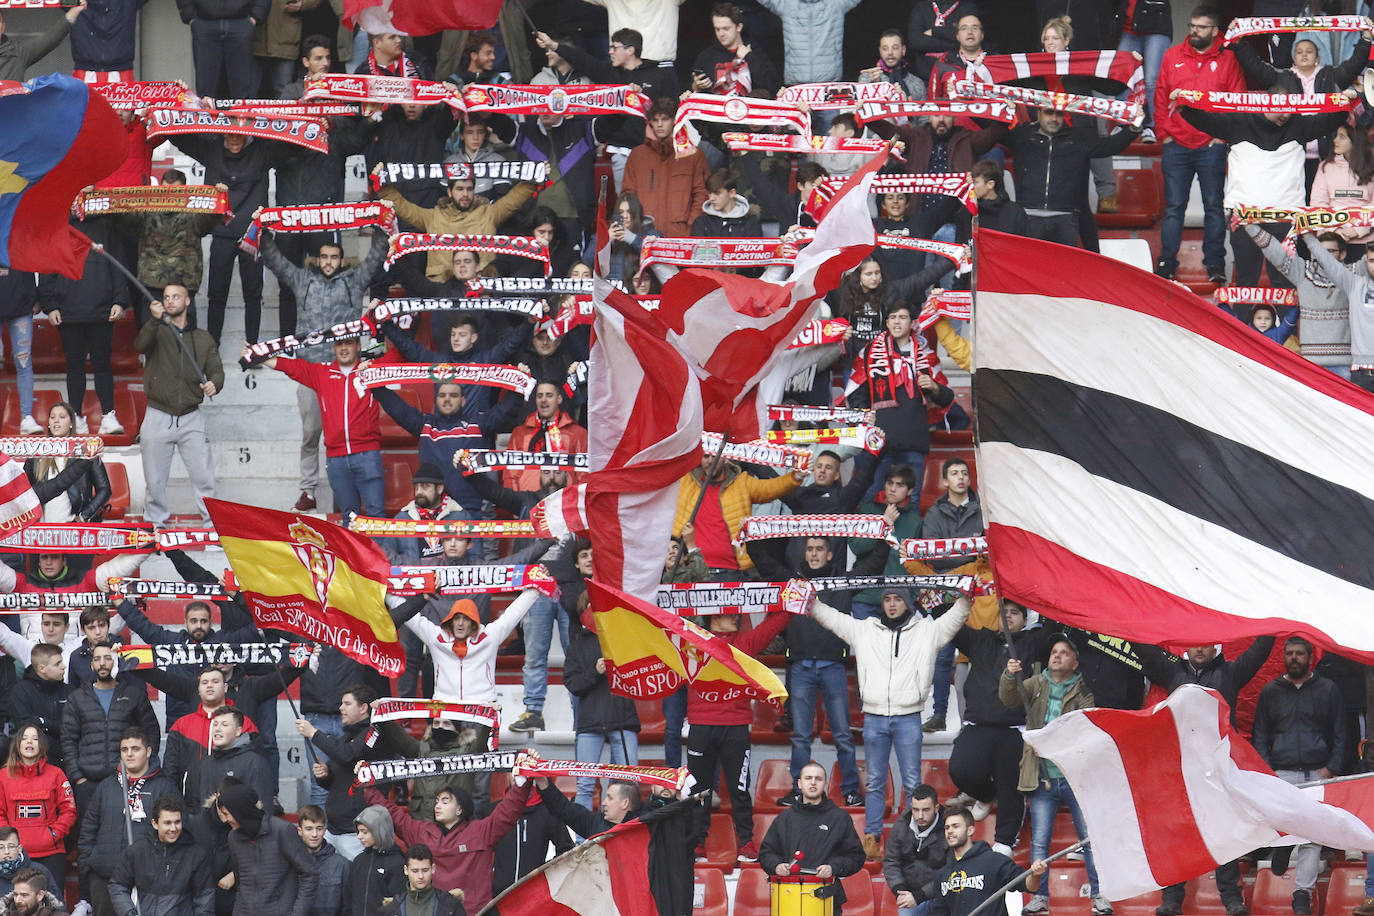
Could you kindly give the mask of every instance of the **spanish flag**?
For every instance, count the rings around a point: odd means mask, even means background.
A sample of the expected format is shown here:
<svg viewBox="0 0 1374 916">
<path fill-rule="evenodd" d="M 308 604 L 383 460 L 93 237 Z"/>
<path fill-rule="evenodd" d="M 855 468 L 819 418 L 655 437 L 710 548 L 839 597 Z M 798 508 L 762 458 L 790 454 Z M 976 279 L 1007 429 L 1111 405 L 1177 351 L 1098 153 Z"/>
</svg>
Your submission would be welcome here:
<svg viewBox="0 0 1374 916">
<path fill-rule="evenodd" d="M 768 667 L 700 627 L 674 613 L 639 600 L 622 591 L 590 579 L 587 583 L 596 631 L 606 663 L 606 674 L 612 693 L 639 699 L 651 699 L 670 694 L 687 681 L 710 702 L 728 702 L 743 696 L 762 699 L 777 707 L 788 696 L 782 683 Z"/>
<path fill-rule="evenodd" d="M 316 642 L 327 644 L 388 677 L 399 675 L 404 666 L 404 654 L 384 602 L 390 565 L 382 551 L 368 538 L 310 516 L 206 499 L 206 504 L 240 588 L 260 626 L 294 633 Z"/>
</svg>

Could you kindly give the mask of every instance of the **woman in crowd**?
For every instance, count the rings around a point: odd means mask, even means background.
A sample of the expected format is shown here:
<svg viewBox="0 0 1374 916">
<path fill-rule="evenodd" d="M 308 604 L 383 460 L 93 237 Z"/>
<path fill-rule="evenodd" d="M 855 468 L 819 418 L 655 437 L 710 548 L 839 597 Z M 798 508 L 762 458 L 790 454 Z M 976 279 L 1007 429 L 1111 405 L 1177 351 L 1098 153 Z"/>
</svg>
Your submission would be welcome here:
<svg viewBox="0 0 1374 916">
<path fill-rule="evenodd" d="M 109 479 L 102 460 L 98 457 L 82 462 L 85 469 L 75 480 L 43 500 L 43 523 L 58 523 L 75 521 L 98 522 L 108 506 L 111 490 Z M 27 460 L 23 466 L 31 484 L 58 479 L 74 459 L 63 457 L 35 457 Z M 50 437 L 70 437 L 75 435 L 77 415 L 71 405 L 65 402 L 57 402 L 49 411 L 47 431 Z"/>
</svg>

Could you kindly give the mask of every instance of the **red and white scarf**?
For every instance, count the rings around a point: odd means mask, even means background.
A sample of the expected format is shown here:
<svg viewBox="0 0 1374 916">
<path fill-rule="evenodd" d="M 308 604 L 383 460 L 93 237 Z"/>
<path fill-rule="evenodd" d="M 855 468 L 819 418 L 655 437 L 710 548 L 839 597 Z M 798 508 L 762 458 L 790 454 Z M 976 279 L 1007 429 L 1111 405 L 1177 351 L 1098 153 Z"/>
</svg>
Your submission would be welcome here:
<svg viewBox="0 0 1374 916">
<path fill-rule="evenodd" d="M 1262 34 L 1309 31 L 1360 32 L 1364 27 L 1364 17 L 1356 15 L 1328 16 L 1239 17 L 1232 20 L 1223 37 L 1223 42 L 1228 45 L 1238 38 Z"/>
<path fill-rule="evenodd" d="M 842 343 L 850 326 L 846 319 L 815 319 L 802 327 L 795 338 L 788 344 L 788 349 L 796 349 Z"/>
<path fill-rule="evenodd" d="M 419 67 L 402 52 L 390 68 L 383 68 L 376 60 L 375 51 L 369 51 L 367 62 L 369 74 L 375 76 L 397 76 L 407 78 L 419 78 Z"/>
<path fill-rule="evenodd" d="M 1290 94 L 1259 92 L 1180 89 L 1174 103 L 1210 112 L 1237 113 L 1314 114 L 1348 112 L 1360 101 L 1340 93 Z"/>
<path fill-rule="evenodd" d="M 451 91 L 441 83 L 408 77 L 379 75 L 339 74 L 323 74 L 305 79 L 303 100 L 332 99 L 380 105 L 403 104 L 431 105 L 446 104 L 459 112 L 464 110 L 461 96 Z"/>
<path fill-rule="evenodd" d="M 964 321 L 971 321 L 972 317 L 971 293 L 966 291 L 942 290 L 937 288 L 931 291 L 921 309 L 918 321 L 918 330 L 924 331 L 935 324 L 941 317 Z"/>
<path fill-rule="evenodd" d="M 556 315 L 540 323 L 537 330 L 548 334 L 551 339 L 557 339 L 565 335 L 575 327 L 581 325 L 592 325 L 595 313 L 592 297 L 577 296 Z"/>
<path fill-rule="evenodd" d="M 328 125 L 325 119 L 310 117 L 241 115 L 198 109 L 158 107 L 150 110 L 145 117 L 146 135 L 150 139 L 166 136 L 209 133 L 234 134 L 290 143 L 320 153 L 328 152 Z"/>
<path fill-rule="evenodd" d="M 795 249 L 788 250 L 778 238 L 726 238 L 716 239 L 694 238 L 673 238 L 660 236 L 645 239 L 642 243 L 640 269 L 659 264 L 683 267 L 751 267 L 784 266 L 794 263 L 796 253 Z"/>
<path fill-rule="evenodd" d="M 855 113 L 856 120 L 861 126 L 874 121 L 934 115 L 947 115 L 994 120 L 1012 123 L 1017 119 L 1014 104 L 997 101 L 935 100 L 931 101 L 873 102 L 864 104 Z"/>
<path fill-rule="evenodd" d="M 399 181 L 424 180 L 488 180 L 545 184 L 548 180 L 548 163 L 544 161 L 516 160 L 501 160 L 482 162 L 431 163 L 385 162 L 379 163 L 381 174 L 369 174 L 369 187 L 375 191 L 385 184 L 395 184 Z"/>
<path fill-rule="evenodd" d="M 42 457 L 67 458 L 86 458 L 91 456 L 102 441 L 98 436 L 23 436 L 19 437 L 0 437 L 0 453 L 19 460 Z"/>
<path fill-rule="evenodd" d="M 1143 64 L 1140 58 L 1132 52 L 1109 50 L 1085 50 L 1078 51 L 1019 53 L 1007 55 L 985 55 L 979 63 L 986 74 L 981 81 L 993 83 L 1008 83 L 1033 78 L 1049 79 L 1067 76 L 1088 76 L 1120 83 L 1126 88 L 1128 101 L 1139 101 L 1144 98 L 1145 88 Z M 977 74 L 969 74 L 970 79 Z"/>
<path fill-rule="evenodd" d="M 891 530 L 881 514 L 819 514 L 813 515 L 751 516 L 743 521 L 736 541 L 741 542 L 776 538 L 815 537 L 863 538 L 886 540 L 891 537 Z"/>
<path fill-rule="evenodd" d="M 495 730 L 499 722 L 499 710 L 489 705 L 456 703 L 420 698 L 381 698 L 372 703 L 370 716 L 373 723 L 414 719 L 427 719 L 431 721 L 448 720 L 486 726 Z"/>
<path fill-rule="evenodd" d="M 199 550 L 213 548 L 219 546 L 219 536 L 213 528 L 194 528 L 192 529 L 164 529 L 158 532 L 157 539 L 159 550 L 166 551 L 175 549 L 180 550 Z"/>
<path fill-rule="evenodd" d="M 499 235 L 464 235 L 403 232 L 392 236 L 385 265 L 388 269 L 400 258 L 411 253 L 421 251 L 471 251 L 477 253 L 520 257 L 541 262 L 546 278 L 551 272 L 550 254 L 547 246 L 542 240 L 530 237 Z"/>
<path fill-rule="evenodd" d="M 240 249 L 255 253 L 259 250 L 261 230 L 266 228 L 279 233 L 306 233 L 339 231 L 374 226 L 389 235 L 395 232 L 396 219 L 394 207 L 389 200 L 317 204 L 262 208 L 250 224 L 239 244 Z"/>
<path fill-rule="evenodd" d="M 928 539 L 904 539 L 899 546 L 902 560 L 916 560 L 939 559 L 966 556 L 986 555 L 988 550 L 986 538 L 982 536 L 971 537 Z"/>
<path fill-rule="evenodd" d="M 871 102 L 900 101 L 905 95 L 897 83 L 882 80 L 868 83 L 846 82 L 805 83 L 785 87 L 778 93 L 777 100 L 792 105 L 803 102 L 812 110 L 851 110 L 862 104 Z"/>
<path fill-rule="evenodd" d="M 879 154 L 887 150 L 888 142 L 880 139 L 848 138 L 825 136 L 813 136 L 809 138 L 790 134 L 758 134 L 739 132 L 726 132 L 722 138 L 731 150 L 736 150 L 827 155 Z"/>
<path fill-rule="evenodd" d="M 529 451 L 470 449 L 461 449 L 456 454 L 456 460 L 462 464 L 464 476 L 491 470 L 522 470 L 548 468 L 555 469 L 588 470 L 588 454 L 562 451 Z"/>
<path fill-rule="evenodd" d="M 104 98 L 115 110 L 135 110 L 159 106 L 188 107 L 197 99 L 192 93 L 176 81 L 143 81 L 91 84 L 90 89 Z"/>
<path fill-rule="evenodd" d="M 971 213 L 977 213 L 977 205 L 972 194 L 971 181 L 968 173 L 926 173 L 928 174 L 880 175 L 871 182 L 870 193 L 876 195 L 891 193 L 940 194 L 958 198 Z M 825 205 L 843 186 L 845 179 L 827 178 L 817 184 L 806 204 L 806 210 L 815 217 Z"/>
<path fill-rule="evenodd" d="M 792 105 L 772 100 L 699 93 L 693 93 L 680 103 L 676 114 L 673 133 L 674 148 L 678 157 L 690 155 L 700 143 L 700 134 L 692 122 L 701 120 L 719 123 L 776 128 L 789 128 L 798 134 L 807 137 L 811 136 L 810 117 Z"/>
<path fill-rule="evenodd" d="M 1131 126 L 1138 126 L 1143 122 L 1144 114 L 1141 102 L 1098 98 L 1010 85 L 990 84 L 967 80 L 959 80 L 954 83 L 955 97 L 995 100 L 1095 117 Z"/>
<path fill-rule="evenodd" d="M 37 523 L 0 540 L 0 551 L 23 553 L 96 553 L 149 550 L 156 540 L 151 526 L 119 527 L 102 525 L 63 523 L 59 524 Z"/>
<path fill-rule="evenodd" d="M 504 772 L 512 769 L 520 755 L 518 751 L 509 750 L 470 754 L 433 755 L 417 758 L 397 758 L 361 761 L 354 775 L 354 785 L 361 786 L 384 784 L 419 778 L 460 775 L 481 772 Z M 499 728 L 492 726 L 490 745 L 495 743 Z"/>
<path fill-rule="evenodd" d="M 861 352 L 855 363 L 852 376 L 861 378 L 869 387 L 873 409 L 897 406 L 896 392 L 900 388 L 904 390 L 908 399 L 917 398 L 917 370 L 915 360 L 923 343 L 916 337 L 907 338 L 913 350 L 910 355 L 902 353 L 889 331 L 883 331 Z"/>
<path fill-rule="evenodd" d="M 1243 287 L 1228 286 L 1216 288 L 1215 293 L 1216 301 L 1220 304 L 1261 304 L 1279 306 L 1291 306 L 1297 304 L 1296 292 L 1293 288 Z"/>
<path fill-rule="evenodd" d="M 0 611 L 23 611 L 62 610 L 91 607 L 108 607 L 111 603 L 110 596 L 104 592 L 93 591 L 89 592 L 25 592 L 0 594 Z"/>
<path fill-rule="evenodd" d="M 362 108 L 360 104 L 329 101 L 312 101 L 261 99 L 199 99 L 200 106 L 210 110 L 271 116 L 285 115 L 301 117 L 320 117 L 357 116 L 362 114 Z"/>
<path fill-rule="evenodd" d="M 797 445 L 810 445 L 825 444 L 859 448 L 874 454 L 880 453 L 885 443 L 885 434 L 880 428 L 870 425 L 842 428 L 775 430 L 767 432 L 766 440 L 771 443 L 783 443 Z"/>
<path fill-rule="evenodd" d="M 493 364 L 464 363 L 402 364 L 389 363 L 380 365 L 374 364 L 352 374 L 354 385 L 361 390 L 400 384 L 425 384 L 434 385 L 450 382 L 466 385 L 472 384 L 517 392 L 527 398 L 536 385 L 535 379 L 514 366 Z"/>
<path fill-rule="evenodd" d="M 536 536 L 533 523 L 528 520 L 461 520 L 457 519 L 425 520 L 378 518 L 355 516 L 349 524 L 349 530 L 372 537 L 401 537 L 530 538 Z"/>
<path fill-rule="evenodd" d="M 73 201 L 73 210 L 80 219 L 99 214 L 151 212 L 177 212 L 229 214 L 228 194 L 214 186 L 204 185 L 165 185 L 95 188 L 84 189 Z"/>
<path fill-rule="evenodd" d="M 571 776 L 632 782 L 670 789 L 680 794 L 692 783 L 686 766 L 674 768 L 545 760 L 524 752 L 520 756 L 514 771 L 516 775 L 531 778 L 555 778 L 559 776 Z"/>
<path fill-rule="evenodd" d="M 759 440 L 747 442 L 727 442 L 722 453 L 725 459 L 802 472 L 808 471 L 811 458 L 811 450 L 804 448 L 794 448 L 773 444 Z M 702 449 L 713 454 L 720 449 L 721 435 L 716 433 L 702 432 Z"/>
<path fill-rule="evenodd" d="M 544 85 L 470 84 L 463 91 L 463 101 L 468 113 L 495 112 L 510 115 L 543 115 L 576 116 L 625 115 L 644 118 L 651 101 L 645 94 L 625 85 Z"/>
<path fill-rule="evenodd" d="M 108 581 L 109 594 L 116 600 L 127 598 L 191 598 L 217 600 L 227 600 L 229 596 L 228 591 L 219 583 L 188 582 L 176 580 L 156 580 L 128 577 L 111 577 Z"/>
<path fill-rule="evenodd" d="M 470 297 L 461 299 L 439 298 L 392 298 L 372 308 L 367 316 L 374 328 L 389 320 L 399 317 L 434 312 L 461 311 L 486 311 L 540 317 L 544 315 L 545 304 L 543 299 L 525 298 Z"/>
<path fill-rule="evenodd" d="M 870 412 L 860 409 L 841 407 L 795 405 L 769 405 L 769 419 L 775 421 L 818 422 L 830 422 L 834 421 L 861 424 L 868 424 L 872 418 Z"/>
<path fill-rule="evenodd" d="M 936 0 L 929 0 L 933 11 L 933 27 L 943 27 L 951 13 L 958 7 L 960 0 L 953 0 L 948 7 L 942 10 Z"/>
<path fill-rule="evenodd" d="M 538 567 L 533 565 L 479 565 L 475 566 L 393 566 L 388 577 L 388 592 L 400 595 L 436 594 L 497 594 L 521 591 L 525 587 L 528 574 Z"/>
</svg>

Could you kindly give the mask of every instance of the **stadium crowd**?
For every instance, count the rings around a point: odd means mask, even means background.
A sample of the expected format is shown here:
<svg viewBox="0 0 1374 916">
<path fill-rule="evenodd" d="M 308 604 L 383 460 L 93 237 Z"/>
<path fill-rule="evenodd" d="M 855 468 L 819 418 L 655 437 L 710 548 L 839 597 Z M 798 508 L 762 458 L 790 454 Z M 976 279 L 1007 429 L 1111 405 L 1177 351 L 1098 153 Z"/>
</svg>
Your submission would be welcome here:
<svg viewBox="0 0 1374 916">
<path fill-rule="evenodd" d="M 0 270 L 0 307 L 24 436 L 120 435 L 138 419 L 115 412 L 114 327 L 133 309 L 147 405 L 136 439 L 146 482 L 143 519 L 162 530 L 199 515 L 216 492 L 211 429 L 201 410 L 240 358 L 299 383 L 300 511 L 385 516 L 383 415 L 416 437 L 419 462 L 401 519 L 517 519 L 578 475 L 560 466 L 464 474 L 466 449 L 585 453 L 589 327 L 550 324 L 574 296 L 550 295 L 537 316 L 456 309 L 383 322 L 375 338 L 344 337 L 259 360 L 246 345 L 343 323 L 391 295 L 463 299 L 492 277 L 540 279 L 528 259 L 480 250 L 414 252 L 386 268 L 387 236 L 374 228 L 355 258 L 337 234 L 262 231 L 258 258 L 238 245 L 261 208 L 345 201 L 345 160 L 359 153 L 404 231 L 536 237 L 548 245 L 553 278 L 589 278 L 594 257 L 598 174 L 611 175 L 610 279 L 652 299 L 673 269 L 639 267 L 650 238 L 776 238 L 814 225 L 809 194 L 824 179 L 852 174 L 868 154 L 733 151 L 713 125 L 686 156 L 673 151 L 674 115 L 687 92 L 770 99 L 797 83 L 890 83 L 907 100 L 948 98 L 950 78 L 985 77 L 985 55 L 1112 48 L 1141 55 L 1146 118 L 1129 126 L 1042 107 L 1014 125 L 943 115 L 857 124 L 851 108 L 805 107 L 817 135 L 899 140 L 892 174 L 969 173 L 980 226 L 1096 250 L 1099 215 L 1121 207 L 1110 157 L 1127 150 L 1160 159 L 1164 205 L 1154 260 L 1157 274 L 1178 276 L 1190 195 L 1202 202 L 1201 289 L 1232 285 L 1296 287 L 1295 305 L 1233 305 L 1238 320 L 1374 392 L 1374 233 L 1349 226 L 1283 244 L 1287 223 L 1227 224 L 1238 206 L 1340 208 L 1374 205 L 1373 107 L 1316 115 L 1207 113 L 1176 104 L 1179 90 L 1364 91 L 1372 31 L 1286 33 L 1223 44 L 1228 17 L 1208 6 L 1175 11 L 1168 0 L 1036 0 L 1034 30 L 993 26 L 974 0 L 918 0 L 890 19 L 863 67 L 845 69 L 844 18 L 858 0 L 602 1 L 534 6 L 535 30 L 507 3 L 497 30 L 449 37 L 307 31 L 302 24 L 320 0 L 177 0 L 191 37 L 195 93 L 204 98 L 301 98 L 310 76 L 341 71 L 438 79 L 448 84 L 636 84 L 652 99 L 645 116 L 456 115 L 448 106 L 390 105 L 373 117 L 331 116 L 327 153 L 233 133 L 181 134 L 167 141 L 227 194 L 233 220 L 173 211 L 72 218 L 158 297 L 151 301 L 96 252 L 79 280 Z M 507 711 L 503 729 L 532 741 L 544 730 L 554 632 L 565 650 L 560 682 L 575 699 L 576 759 L 638 764 L 641 704 L 610 693 L 597 636 L 583 625 L 592 544 L 580 539 L 514 541 L 412 537 L 377 539 L 397 567 L 544 563 L 562 587 L 557 599 L 527 589 L 512 601 L 423 595 L 389 601 L 408 663 L 394 683 L 327 645 L 279 665 L 131 667 L 118 645 L 248 644 L 264 640 L 243 600 L 186 603 L 183 628 L 154 622 L 137 600 L 75 613 L 9 614 L 0 630 L 0 698 L 9 742 L 0 778 L 0 915 L 54 916 L 79 903 L 101 916 L 282 912 L 296 916 L 469 914 L 558 851 L 668 800 L 628 783 L 579 779 L 573 800 L 547 780 L 509 781 L 481 773 L 362 788 L 352 778 L 359 761 L 485 751 L 490 732 L 440 719 L 421 734 L 369 718 L 378 697 L 419 696 L 481 705 L 495 700 L 498 653 L 522 657 L 523 711 Z M 774 730 L 790 737 L 789 787 L 758 799 L 749 699 L 714 704 L 687 686 L 661 701 L 665 764 L 686 767 L 732 821 L 734 860 L 786 875 L 796 856 L 823 877 L 845 877 L 877 861 L 900 916 L 969 912 L 948 874 L 986 874 L 992 887 L 1016 875 L 1009 857 L 1045 859 L 1061 807 L 1085 837 L 1082 815 L 1062 773 L 1023 744 L 1022 733 L 1089 705 L 1133 708 L 1189 682 L 1218 689 L 1268 765 L 1294 783 L 1363 771 L 1369 668 L 1281 632 L 1242 646 L 1149 647 L 1067 627 L 1011 602 L 885 587 L 821 592 L 808 615 L 709 615 L 702 624 L 748 656 L 781 656 L 790 699 Z M 815 445 L 807 473 L 706 457 L 681 483 L 664 583 L 955 572 L 991 577 L 984 556 L 913 560 L 884 540 L 812 536 L 740 541 L 740 526 L 754 513 L 880 515 L 898 539 L 975 537 L 983 532 L 967 405 L 957 398 L 941 359 L 970 368 L 967 323 L 924 307 L 931 291 L 968 289 L 967 266 L 941 254 L 880 247 L 828 295 L 824 315 L 849 321 L 843 341 L 820 347 L 787 386 L 789 406 L 854 408 L 883 433 L 881 447 Z M 0 33 L 0 80 L 40 74 L 46 55 L 68 38 L 78 76 L 92 83 L 134 80 L 137 0 L 95 0 L 58 13 L 36 38 Z M 355 386 L 354 373 L 377 362 L 516 365 L 537 381 L 529 397 L 485 386 L 440 382 L 424 408 L 387 389 Z M 100 455 L 25 462 L 46 523 L 99 523 L 112 493 Z M 0 592 L 86 591 L 136 573 L 145 555 L 10 554 L 0 568 Z M 969 243 L 972 214 L 950 195 L 876 195 L 873 222 L 883 236 Z M 278 699 L 298 681 L 298 732 L 311 748 L 311 801 L 281 819 Z M 66 360 L 66 400 L 36 417 L 31 341 L 40 320 L 57 326 Z M 184 169 L 155 170 L 141 111 L 124 111 L 130 157 L 101 187 L 188 184 Z M 1270 854 L 1275 872 L 1295 868 L 1291 913 L 1312 914 L 1325 853 L 1311 844 Z M 954 733 L 945 798 L 922 780 L 923 739 Z M 1239 861 L 1214 874 L 1226 915 L 1246 916 Z M 1114 96 L 1126 88 L 1080 74 L 1038 88 Z M 464 177 L 401 177 L 388 163 L 473 165 Z M 175 451 L 191 479 L 196 503 L 173 506 L 166 493 Z M 224 331 L 234 271 L 245 303 L 244 340 Z M 487 163 L 544 162 L 547 182 L 510 180 Z M 1302 0 L 1259 0 L 1234 14 L 1294 15 L 1310 9 Z M 189 552 L 166 552 L 186 582 L 216 581 Z M 1093 914 L 1111 914 L 1088 847 L 1083 854 Z M 1050 912 L 1037 864 L 1022 914 Z M 811 760 L 824 721 L 837 761 L 834 774 Z M 83 415 L 89 364 L 102 419 L 94 430 Z M 784 809 L 765 836 L 754 835 L 755 804 Z M 1311 12 L 1370 14 L 1368 2 L 1329 0 Z M 1185 913 L 1183 884 L 1164 891 L 1159 916 Z M 1374 870 L 1354 914 L 1374 916 Z M 264 310 L 264 269 L 277 279 L 277 308 Z M 295 416 L 271 419 L 284 438 L 296 436 Z M 707 817 L 690 842 L 707 859 Z M 320 444 L 333 505 L 322 504 Z M 849 425 L 782 420 L 781 429 Z"/>
</svg>

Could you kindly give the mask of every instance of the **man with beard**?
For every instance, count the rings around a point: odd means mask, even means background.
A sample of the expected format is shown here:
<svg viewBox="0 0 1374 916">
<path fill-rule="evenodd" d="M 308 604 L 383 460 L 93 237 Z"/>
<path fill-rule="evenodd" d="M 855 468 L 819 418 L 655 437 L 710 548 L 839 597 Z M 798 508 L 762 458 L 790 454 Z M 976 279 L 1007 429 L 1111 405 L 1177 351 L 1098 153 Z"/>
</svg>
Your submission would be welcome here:
<svg viewBox="0 0 1374 916">
<path fill-rule="evenodd" d="M 0 898 L 0 916 L 66 916 L 66 911 L 62 901 L 46 888 L 48 883 L 44 873 L 35 868 L 21 870 L 14 876 L 12 892 Z"/>
<path fill-rule="evenodd" d="M 449 519 L 464 519 L 476 517 L 471 513 L 466 511 L 446 493 L 444 475 L 438 466 L 430 461 L 420 465 L 412 475 L 413 499 L 394 516 L 399 519 L 434 521 Z M 442 539 L 437 537 L 380 538 L 381 546 L 395 566 L 428 565 L 437 562 L 444 552 Z"/>
<path fill-rule="evenodd" d="M 1339 774 L 1347 740 L 1341 694 L 1335 682 L 1312 672 L 1312 644 L 1302 637 L 1292 636 L 1286 640 L 1283 650 L 1285 673 L 1262 688 L 1256 708 L 1252 744 L 1279 778 L 1294 784 L 1330 778 Z M 1292 896 L 1292 910 L 1295 916 L 1309 916 L 1312 912 L 1312 898 L 1320 865 L 1321 845 L 1306 843 L 1291 849 L 1276 850 L 1273 859 L 1273 870 L 1280 875 L 1286 869 L 1290 855 L 1296 864 L 1295 889 Z"/>
<path fill-rule="evenodd" d="M 1010 858 L 992 850 L 986 842 L 973 840 L 976 824 L 971 813 L 966 808 L 947 808 L 944 813 L 945 821 L 944 832 L 950 855 L 947 863 L 935 877 L 929 916 L 967 916 L 1021 873 L 1021 866 Z M 1035 893 L 1050 865 L 1044 859 L 1035 859 L 1023 883 L 1011 888 L 1011 892 Z"/>
<path fill-rule="evenodd" d="M 454 178 L 448 182 L 447 193 L 433 208 L 425 208 L 408 201 L 397 188 L 387 184 L 380 187 L 379 196 L 392 202 L 400 219 L 427 232 L 439 234 L 494 234 L 499 226 L 515 214 L 533 195 L 536 186 L 528 182 L 520 182 L 494 203 L 477 195 L 475 178 Z M 429 252 L 426 275 L 436 283 L 449 277 L 451 257 L 447 252 L 440 250 Z M 479 257 L 479 269 L 485 269 L 495 256 L 487 253 Z"/>
<path fill-rule="evenodd" d="M 537 383 L 534 394 L 534 409 L 511 434 L 508 448 L 518 451 L 576 453 L 587 452 L 588 432 L 562 409 L 563 397 L 562 387 L 558 381 L 546 379 Z M 504 484 L 514 490 L 527 491 L 536 489 L 540 484 L 538 470 L 532 468 L 519 471 L 506 471 Z"/>
</svg>

